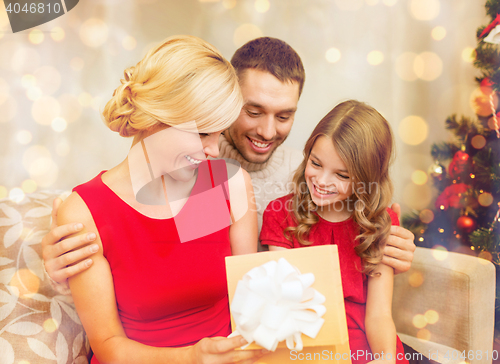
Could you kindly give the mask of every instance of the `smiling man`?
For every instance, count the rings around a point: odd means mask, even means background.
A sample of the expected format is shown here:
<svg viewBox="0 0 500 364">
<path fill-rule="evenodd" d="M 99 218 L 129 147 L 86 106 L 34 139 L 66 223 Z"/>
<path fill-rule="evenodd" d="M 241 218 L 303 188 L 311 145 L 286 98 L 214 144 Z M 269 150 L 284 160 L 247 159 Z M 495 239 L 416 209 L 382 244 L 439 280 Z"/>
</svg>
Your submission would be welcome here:
<svg viewBox="0 0 500 364">
<path fill-rule="evenodd" d="M 236 51 L 231 61 L 238 74 L 245 103 L 237 120 L 221 137 L 219 142 L 220 152 L 219 157 L 235 159 L 249 172 L 252 180 L 258 213 L 259 231 L 262 223 L 262 213 L 270 201 L 287 193 L 289 189 L 287 185 L 291 176 L 302 160 L 302 152 L 282 145 L 292 128 L 299 99 L 305 80 L 305 73 L 300 57 L 288 44 L 278 39 L 267 37 L 251 40 Z"/>
</svg>

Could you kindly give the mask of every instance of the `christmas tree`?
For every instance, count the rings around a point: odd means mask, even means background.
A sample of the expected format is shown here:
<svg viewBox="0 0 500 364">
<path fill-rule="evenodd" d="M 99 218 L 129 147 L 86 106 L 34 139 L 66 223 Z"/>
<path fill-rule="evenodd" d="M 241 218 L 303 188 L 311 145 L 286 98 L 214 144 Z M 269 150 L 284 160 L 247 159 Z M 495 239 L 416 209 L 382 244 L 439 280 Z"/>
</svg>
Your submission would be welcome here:
<svg viewBox="0 0 500 364">
<path fill-rule="evenodd" d="M 500 0 L 488 0 L 485 7 L 488 15 L 492 18 L 490 24 L 480 27 L 477 32 L 477 44 L 474 65 L 480 72 L 477 78 L 478 88 L 471 94 L 471 105 L 477 117 L 473 118 L 450 116 L 446 121 L 446 128 L 454 134 L 454 142 L 443 142 L 432 146 L 431 154 L 435 161 L 430 167 L 428 173 L 438 193 L 434 208 L 416 212 L 403 218 L 403 225 L 411 230 L 416 236 L 415 240 L 417 245 L 431 248 L 437 245 L 451 251 L 467 252 L 492 261 L 497 268 L 496 333 L 500 333 L 500 148 L 500 119 L 499 104 L 500 82 Z M 443 166 L 449 162 L 448 167 Z"/>
</svg>

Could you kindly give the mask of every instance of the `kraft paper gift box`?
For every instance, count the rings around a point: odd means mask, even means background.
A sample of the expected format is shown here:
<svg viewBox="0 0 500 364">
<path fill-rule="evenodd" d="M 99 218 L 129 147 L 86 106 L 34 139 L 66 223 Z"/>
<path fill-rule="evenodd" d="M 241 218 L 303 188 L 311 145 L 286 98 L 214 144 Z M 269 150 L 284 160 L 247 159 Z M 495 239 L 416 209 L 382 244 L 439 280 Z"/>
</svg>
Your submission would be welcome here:
<svg viewBox="0 0 500 364">
<path fill-rule="evenodd" d="M 299 352 L 288 349 L 285 342 L 280 342 L 276 350 L 265 355 L 255 363 L 266 364 L 273 364 L 294 363 L 302 361 L 309 363 L 330 363 L 351 364 L 344 302 L 337 246 L 333 245 L 318 246 L 257 253 L 253 254 L 226 257 L 226 266 L 229 300 L 232 304 L 238 281 L 242 280 L 243 276 L 252 269 L 272 260 L 277 261 L 281 258 L 285 258 L 290 264 L 298 268 L 301 274 L 314 273 L 315 281 L 311 287 L 320 292 L 326 299 L 323 304 L 327 312 L 322 316 L 325 321 L 315 339 L 302 334 L 303 350 Z M 262 349 L 259 345 L 252 343 L 243 350 L 253 350 Z M 232 314 L 231 321 L 233 332 L 236 327 Z"/>
</svg>

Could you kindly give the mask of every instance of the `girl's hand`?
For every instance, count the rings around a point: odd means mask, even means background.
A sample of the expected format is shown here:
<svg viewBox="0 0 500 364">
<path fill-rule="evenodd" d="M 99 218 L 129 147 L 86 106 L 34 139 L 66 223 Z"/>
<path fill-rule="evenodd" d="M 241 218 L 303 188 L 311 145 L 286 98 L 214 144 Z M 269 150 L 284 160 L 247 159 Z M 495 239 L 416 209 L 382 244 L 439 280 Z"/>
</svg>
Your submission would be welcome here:
<svg viewBox="0 0 500 364">
<path fill-rule="evenodd" d="M 245 364 L 249 364 L 253 363 L 265 353 L 265 350 L 234 350 L 248 343 L 240 336 L 236 336 L 232 338 L 217 337 L 211 338 L 204 338 L 192 347 L 192 358 L 191 362 L 197 364 L 228 364 L 232 363 Z"/>
</svg>

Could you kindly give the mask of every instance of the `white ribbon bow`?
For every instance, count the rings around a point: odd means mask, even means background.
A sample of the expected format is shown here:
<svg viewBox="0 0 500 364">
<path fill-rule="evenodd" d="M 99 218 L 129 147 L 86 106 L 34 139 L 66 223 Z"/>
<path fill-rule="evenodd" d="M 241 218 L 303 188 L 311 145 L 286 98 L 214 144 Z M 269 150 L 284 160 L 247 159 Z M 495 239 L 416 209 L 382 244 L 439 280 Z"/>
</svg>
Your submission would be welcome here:
<svg viewBox="0 0 500 364">
<path fill-rule="evenodd" d="M 238 283 L 231 306 L 231 310 L 237 328 L 230 336 L 242 335 L 249 344 L 255 341 L 259 345 L 270 351 L 275 351 L 279 342 L 286 340 L 287 347 L 291 350 L 301 351 L 303 347 L 301 336 L 302 333 L 312 338 L 316 337 L 324 322 L 322 318 L 327 309 L 322 305 L 325 301 L 325 297 L 311 286 L 314 282 L 315 278 L 313 273 L 303 274 L 282 257 L 278 262 L 270 261 L 249 271 Z"/>
</svg>

